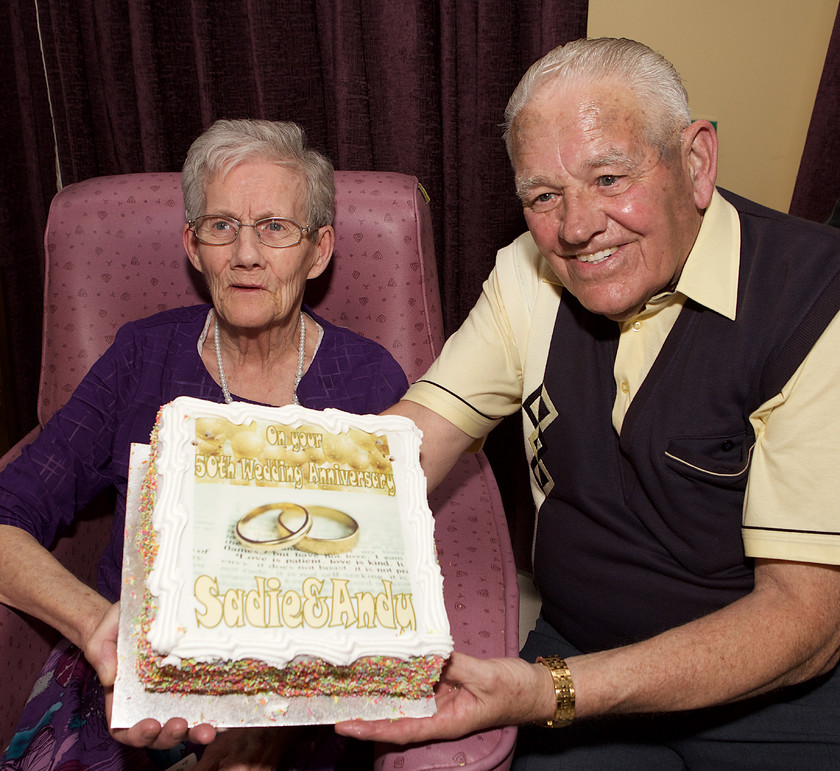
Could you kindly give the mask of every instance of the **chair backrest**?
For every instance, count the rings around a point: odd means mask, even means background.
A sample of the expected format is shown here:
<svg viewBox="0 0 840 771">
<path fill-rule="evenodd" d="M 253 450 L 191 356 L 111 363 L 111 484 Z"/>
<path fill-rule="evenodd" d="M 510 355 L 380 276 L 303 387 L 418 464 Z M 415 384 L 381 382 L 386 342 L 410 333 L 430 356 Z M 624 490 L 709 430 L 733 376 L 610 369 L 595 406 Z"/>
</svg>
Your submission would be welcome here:
<svg viewBox="0 0 840 771">
<path fill-rule="evenodd" d="M 46 274 L 42 366 L 38 405 L 39 422 L 43 425 L 66 401 L 93 362 L 106 350 L 121 324 L 167 309 L 206 300 L 203 278 L 193 270 L 185 256 L 181 238 L 184 215 L 179 173 L 141 173 L 94 178 L 67 186 L 54 197 L 45 232 Z M 379 342 L 399 361 L 411 382 L 425 371 L 441 347 L 443 331 L 430 211 L 416 178 L 398 173 L 337 171 L 336 177 L 335 255 L 326 273 L 307 288 L 307 301 L 322 316 Z"/>
</svg>

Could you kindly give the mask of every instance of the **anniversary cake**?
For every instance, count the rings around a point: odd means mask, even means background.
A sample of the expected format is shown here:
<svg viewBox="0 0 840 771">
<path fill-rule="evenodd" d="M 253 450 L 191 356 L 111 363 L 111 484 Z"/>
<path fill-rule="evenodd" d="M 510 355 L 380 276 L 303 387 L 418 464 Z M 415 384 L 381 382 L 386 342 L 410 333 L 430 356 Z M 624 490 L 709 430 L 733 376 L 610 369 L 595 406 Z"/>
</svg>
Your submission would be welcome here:
<svg viewBox="0 0 840 771">
<path fill-rule="evenodd" d="M 433 522 L 426 500 L 426 482 L 419 464 L 420 434 L 412 422 L 397 416 L 358 416 L 335 410 L 314 411 L 294 406 L 271 408 L 241 403 L 223 405 L 182 396 L 161 408 L 151 439 L 151 456 L 141 492 L 138 540 L 144 570 L 143 602 L 137 644 L 137 675 L 146 691 L 199 694 L 278 694 L 289 697 L 309 696 L 427 699 L 453 646 L 442 596 L 442 578 L 434 554 Z"/>
</svg>

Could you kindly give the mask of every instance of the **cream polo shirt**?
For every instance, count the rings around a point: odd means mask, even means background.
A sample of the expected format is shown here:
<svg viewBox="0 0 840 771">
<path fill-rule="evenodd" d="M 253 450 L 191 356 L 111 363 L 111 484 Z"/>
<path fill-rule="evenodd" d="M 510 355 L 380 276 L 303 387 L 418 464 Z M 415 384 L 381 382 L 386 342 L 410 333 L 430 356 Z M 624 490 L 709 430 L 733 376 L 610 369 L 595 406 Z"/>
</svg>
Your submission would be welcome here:
<svg viewBox="0 0 840 771">
<path fill-rule="evenodd" d="M 840 319 L 836 316 L 781 392 L 750 415 L 756 438 L 744 504 L 742 532 L 746 556 L 840 565 L 840 432 L 835 427 L 840 411 Z M 411 387 L 405 398 L 429 407 L 473 437 L 483 437 L 503 418 L 521 407 L 523 398 L 541 385 L 562 287 L 547 262 L 541 258 L 529 233 L 525 233 L 498 254 L 497 262 L 474 308 L 422 380 Z M 616 432 L 620 432 L 624 417 L 687 297 L 733 320 L 736 315 L 740 241 L 738 212 L 716 191 L 674 292 L 652 298 L 638 315 L 622 324 L 614 371 L 616 394 L 612 417 Z M 530 418 L 523 416 L 528 460 L 533 456 L 528 440 L 532 427 Z M 544 497 L 532 474 L 531 489 L 538 509 Z"/>
</svg>

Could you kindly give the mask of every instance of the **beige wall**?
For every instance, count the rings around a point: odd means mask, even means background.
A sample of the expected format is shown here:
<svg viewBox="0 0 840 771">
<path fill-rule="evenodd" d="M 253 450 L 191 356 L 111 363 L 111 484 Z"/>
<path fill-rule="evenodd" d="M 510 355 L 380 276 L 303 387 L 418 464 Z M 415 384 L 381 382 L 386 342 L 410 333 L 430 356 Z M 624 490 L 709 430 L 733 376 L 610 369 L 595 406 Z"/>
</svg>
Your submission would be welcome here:
<svg viewBox="0 0 840 771">
<path fill-rule="evenodd" d="M 651 46 L 673 62 L 685 81 L 694 117 L 717 120 L 720 143 L 718 184 L 784 212 L 788 209 L 826 51 L 839 0 L 626 0 L 589 0 L 589 37 L 606 36 L 634 38 Z"/>
</svg>

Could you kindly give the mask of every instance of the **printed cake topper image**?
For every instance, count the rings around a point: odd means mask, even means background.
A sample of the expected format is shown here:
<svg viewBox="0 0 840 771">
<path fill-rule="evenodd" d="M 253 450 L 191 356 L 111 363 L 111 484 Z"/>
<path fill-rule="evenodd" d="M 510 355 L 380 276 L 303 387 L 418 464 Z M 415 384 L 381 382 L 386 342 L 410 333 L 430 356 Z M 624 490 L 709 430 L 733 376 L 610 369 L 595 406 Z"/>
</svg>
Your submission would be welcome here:
<svg viewBox="0 0 840 771">
<path fill-rule="evenodd" d="M 404 562 L 404 542 L 398 509 L 396 484 L 386 434 L 373 434 L 355 427 L 336 433 L 312 424 L 290 425 L 254 419 L 240 425 L 219 417 L 195 418 L 195 449 L 193 548 L 195 610 L 199 626 L 285 626 L 291 628 L 330 625 L 360 629 L 390 628 L 397 632 L 417 629 L 408 571 Z"/>
<path fill-rule="evenodd" d="M 232 483 L 266 485 L 291 483 L 297 488 L 335 489 L 342 486 L 367 488 L 392 495 L 395 491 L 387 438 L 355 428 L 336 434 L 306 424 L 297 428 L 281 424 L 263 424 L 253 421 L 246 425 L 238 425 L 224 418 L 206 417 L 195 420 L 197 481 L 228 480 Z M 294 547 L 302 551 L 323 555 L 343 553 L 352 549 L 358 543 L 359 523 L 347 512 L 324 506 L 304 506 L 286 501 L 278 501 L 261 505 L 244 514 L 235 524 L 235 534 L 240 543 L 253 549 L 272 550 Z"/>
</svg>

